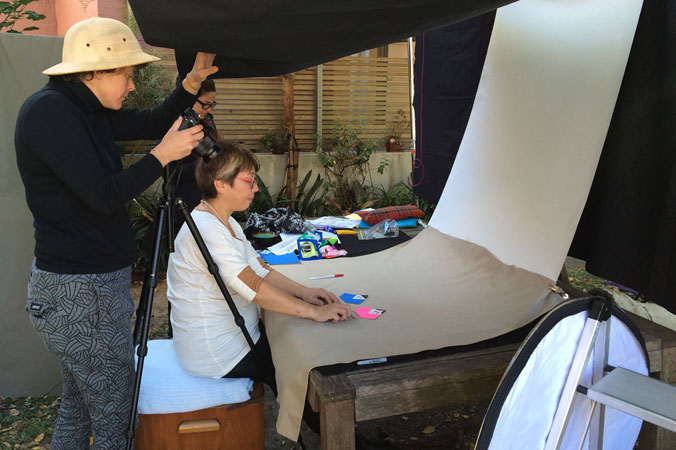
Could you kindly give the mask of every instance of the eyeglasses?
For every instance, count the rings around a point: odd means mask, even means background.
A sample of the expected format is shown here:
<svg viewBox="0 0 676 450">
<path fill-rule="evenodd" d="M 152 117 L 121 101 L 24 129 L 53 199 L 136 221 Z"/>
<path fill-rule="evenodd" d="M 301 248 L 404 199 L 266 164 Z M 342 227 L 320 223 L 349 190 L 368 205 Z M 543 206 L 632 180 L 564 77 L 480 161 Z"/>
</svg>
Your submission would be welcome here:
<svg viewBox="0 0 676 450">
<path fill-rule="evenodd" d="M 256 185 L 257 187 L 257 181 L 254 177 L 254 179 L 250 179 L 239 177 L 237 177 L 235 178 L 248 183 L 249 183 L 252 190 Z"/>
<path fill-rule="evenodd" d="M 203 102 L 198 99 L 196 101 L 205 109 L 210 109 L 216 106 L 217 104 L 217 102 L 215 101 L 211 103 L 205 102 Z"/>
</svg>

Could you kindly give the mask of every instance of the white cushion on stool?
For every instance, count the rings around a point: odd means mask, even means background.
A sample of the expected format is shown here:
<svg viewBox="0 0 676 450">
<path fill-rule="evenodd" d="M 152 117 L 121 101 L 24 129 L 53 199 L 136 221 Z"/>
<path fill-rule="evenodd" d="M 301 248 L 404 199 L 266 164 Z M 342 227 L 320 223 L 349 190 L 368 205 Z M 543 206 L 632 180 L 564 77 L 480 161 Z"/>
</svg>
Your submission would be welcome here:
<svg viewBox="0 0 676 450">
<path fill-rule="evenodd" d="M 250 399 L 249 393 L 253 387 L 253 381 L 248 378 L 227 378 L 215 379 L 199 377 L 188 374 L 180 365 L 175 354 L 172 339 L 148 341 L 148 352 L 145 358 L 138 404 L 138 413 L 143 414 L 161 414 L 187 412 L 227 404 L 244 402 Z"/>
</svg>

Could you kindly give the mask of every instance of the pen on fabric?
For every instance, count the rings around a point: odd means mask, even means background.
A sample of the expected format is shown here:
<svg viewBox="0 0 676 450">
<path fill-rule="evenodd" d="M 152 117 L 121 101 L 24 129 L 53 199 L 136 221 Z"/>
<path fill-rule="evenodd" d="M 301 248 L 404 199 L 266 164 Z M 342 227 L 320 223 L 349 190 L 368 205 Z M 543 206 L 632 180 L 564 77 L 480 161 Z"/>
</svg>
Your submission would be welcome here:
<svg viewBox="0 0 676 450">
<path fill-rule="evenodd" d="M 387 362 L 387 358 L 385 357 L 380 357 L 382 358 L 378 358 L 363 360 L 357 361 L 357 365 L 363 365 L 380 363 Z"/>
<path fill-rule="evenodd" d="M 309 277 L 310 280 L 324 279 L 333 278 L 343 277 L 344 275 L 341 273 L 337 274 L 336 274 L 320 276 Z"/>
</svg>

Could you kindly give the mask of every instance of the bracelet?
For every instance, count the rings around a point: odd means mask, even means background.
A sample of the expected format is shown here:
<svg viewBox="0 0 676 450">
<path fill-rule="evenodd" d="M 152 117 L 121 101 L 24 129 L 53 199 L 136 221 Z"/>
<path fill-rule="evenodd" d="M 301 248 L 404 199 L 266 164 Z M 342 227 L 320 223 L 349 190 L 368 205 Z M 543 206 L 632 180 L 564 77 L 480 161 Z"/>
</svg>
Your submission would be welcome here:
<svg viewBox="0 0 676 450">
<path fill-rule="evenodd" d="M 164 168 L 169 162 L 165 162 L 164 159 L 164 155 L 162 155 L 161 151 L 156 148 L 158 147 L 154 147 L 150 152 L 160 163 Z"/>
</svg>

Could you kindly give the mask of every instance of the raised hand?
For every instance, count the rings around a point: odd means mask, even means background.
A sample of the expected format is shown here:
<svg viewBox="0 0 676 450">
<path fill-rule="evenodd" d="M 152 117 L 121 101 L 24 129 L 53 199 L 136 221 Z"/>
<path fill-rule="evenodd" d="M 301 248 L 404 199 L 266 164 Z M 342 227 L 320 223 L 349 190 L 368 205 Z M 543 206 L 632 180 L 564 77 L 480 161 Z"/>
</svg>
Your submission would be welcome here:
<svg viewBox="0 0 676 450">
<path fill-rule="evenodd" d="M 184 88 L 189 92 L 193 94 L 197 94 L 202 82 L 210 75 L 218 71 L 218 67 L 212 65 L 216 55 L 211 53 L 198 52 L 192 69 L 186 76 L 182 83 Z"/>
</svg>

